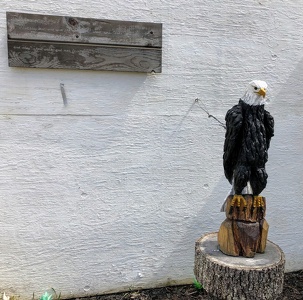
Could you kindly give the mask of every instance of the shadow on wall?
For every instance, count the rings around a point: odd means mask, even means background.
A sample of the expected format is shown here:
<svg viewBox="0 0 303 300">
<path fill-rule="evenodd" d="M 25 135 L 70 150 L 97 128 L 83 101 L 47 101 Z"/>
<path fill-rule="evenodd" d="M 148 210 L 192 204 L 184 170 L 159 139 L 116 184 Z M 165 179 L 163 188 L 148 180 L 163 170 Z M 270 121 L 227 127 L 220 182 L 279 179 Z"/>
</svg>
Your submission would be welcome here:
<svg viewBox="0 0 303 300">
<path fill-rule="evenodd" d="M 297 213 L 302 211 L 302 167 L 303 161 L 302 150 L 303 106 L 302 76 L 303 70 L 303 60 L 301 60 L 286 82 L 281 87 L 272 104 L 267 108 L 275 118 L 275 136 L 272 140 L 269 152 L 269 161 L 267 165 L 269 176 L 269 183 L 263 194 L 268 198 L 269 209 L 267 218 L 270 226 L 270 239 L 284 250 L 287 257 L 291 258 L 286 269 L 292 270 L 302 268 L 302 263 L 297 261 L 303 250 L 300 241 L 303 237 L 303 222 L 292 222 L 293 218 L 301 220 Z M 190 220 L 182 234 L 175 239 L 175 247 L 163 262 L 161 269 L 155 270 L 154 280 L 159 280 L 157 273 L 163 274 L 163 269 L 170 270 L 167 274 L 167 284 L 178 283 L 178 278 L 185 279 L 192 274 L 194 254 L 194 243 L 197 238 L 212 231 L 218 231 L 221 222 L 225 219 L 225 214 L 218 212 L 229 190 L 227 181 L 223 175 L 218 182 L 216 187 L 208 197 L 204 199 L 204 205 L 200 207 L 197 202 L 198 214 Z M 292 204 L 285 205 L 285 200 L 289 200 Z M 220 204 L 216 205 L 219 198 L 221 200 Z M 296 238 L 292 239 L 294 233 Z"/>
<path fill-rule="evenodd" d="M 224 202 L 230 190 L 230 186 L 223 174 L 219 179 L 216 186 L 209 195 L 200 202 L 196 199 L 196 205 L 192 208 L 197 212 L 192 214 L 193 216 L 185 225 L 182 218 L 178 227 L 186 226 L 184 230 L 181 230 L 182 234 L 178 235 L 178 231 L 176 227 L 176 237 L 173 242 L 174 246 L 171 252 L 167 256 L 160 269 L 154 271 L 154 275 L 150 282 L 159 282 L 159 278 L 158 274 L 164 274 L 163 270 L 168 270 L 167 277 L 162 279 L 161 284 L 165 284 L 169 285 L 187 283 L 192 283 L 194 278 L 193 267 L 194 269 L 194 257 L 195 241 L 202 236 L 208 233 L 215 232 L 219 230 L 220 225 L 225 218 L 225 213 L 220 212 L 221 206 Z M 167 238 L 171 238 L 170 234 Z"/>
<path fill-rule="evenodd" d="M 288 78 L 286 82 L 282 83 L 276 88 L 280 90 L 279 91 L 275 98 L 273 102 L 270 106 L 269 109 L 273 114 L 278 119 L 285 116 L 303 116 L 303 100 L 302 102 L 303 96 L 302 82 L 303 66 L 303 58 L 297 64 L 296 68 L 292 72 Z"/>
<path fill-rule="evenodd" d="M 156 76 L 143 73 L 117 72 L 107 72 L 76 70 L 50 69 L 10 68 L 6 69 L 5 81 L 0 88 L 3 98 L 0 104 L 0 108 L 3 114 L 23 114 L 46 115 L 90 115 L 103 116 L 122 115 L 127 113 L 131 102 L 137 92 L 142 86 L 148 77 Z M 64 103 L 61 87 L 63 84 L 66 96 L 66 103 Z"/>
<path fill-rule="evenodd" d="M 303 221 L 300 214 L 303 208 L 303 203 L 302 199 L 303 187 L 302 167 L 303 163 L 303 136 L 302 132 L 303 124 L 303 94 L 302 85 L 303 59 L 301 59 L 285 82 L 281 83 L 274 88 L 278 90 L 273 101 L 267 108 L 275 118 L 275 136 L 273 137 L 269 151 L 269 160 L 266 167 L 269 175 L 266 191 L 267 197 L 267 220 L 270 226 L 269 233 L 269 239 L 278 244 L 283 250 L 286 256 L 286 271 L 293 271 L 303 268 L 302 259 L 303 246 L 301 242 L 303 238 Z"/>
<path fill-rule="evenodd" d="M 268 108 L 272 113 L 275 119 L 275 135 L 272 140 L 269 152 L 269 160 L 268 165 L 270 181 L 272 181 L 271 185 L 275 203 L 273 208 L 278 214 L 279 206 L 285 215 L 285 210 L 293 210 L 293 213 L 299 211 L 295 204 L 299 204 L 301 209 L 303 202 L 298 199 L 302 198 L 303 188 L 302 175 L 302 164 L 303 136 L 302 132 L 303 122 L 303 94 L 302 85 L 303 59 L 298 62 L 296 67 L 288 78 L 287 81 L 279 86 L 280 89 L 273 102 Z M 293 205 L 282 206 L 277 204 L 282 203 L 291 198 Z"/>
</svg>

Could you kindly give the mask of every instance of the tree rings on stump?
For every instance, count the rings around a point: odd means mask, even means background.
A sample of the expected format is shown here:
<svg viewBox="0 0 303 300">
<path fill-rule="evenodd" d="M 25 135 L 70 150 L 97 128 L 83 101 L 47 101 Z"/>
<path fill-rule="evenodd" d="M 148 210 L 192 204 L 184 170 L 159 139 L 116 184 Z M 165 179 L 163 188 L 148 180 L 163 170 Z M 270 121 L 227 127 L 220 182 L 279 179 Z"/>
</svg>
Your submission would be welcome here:
<svg viewBox="0 0 303 300">
<path fill-rule="evenodd" d="M 236 257 L 228 256 L 222 253 L 218 248 L 217 233 L 212 233 L 204 236 L 197 240 L 195 247 L 195 266 L 194 271 L 197 281 L 201 283 L 211 299 L 242 300 L 242 299 L 251 300 L 272 300 L 277 298 L 283 289 L 285 261 L 284 254 L 278 246 L 268 240 L 266 250 L 263 254 L 256 254 L 254 258 Z"/>
</svg>

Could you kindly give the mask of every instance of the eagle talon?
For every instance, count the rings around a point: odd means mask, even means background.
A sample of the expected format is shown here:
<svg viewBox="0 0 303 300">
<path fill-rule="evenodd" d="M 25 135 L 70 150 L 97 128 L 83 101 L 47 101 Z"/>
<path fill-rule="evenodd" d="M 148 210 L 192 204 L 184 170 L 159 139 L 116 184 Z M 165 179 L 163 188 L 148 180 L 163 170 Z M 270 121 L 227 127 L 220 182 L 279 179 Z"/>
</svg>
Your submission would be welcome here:
<svg viewBox="0 0 303 300">
<path fill-rule="evenodd" d="M 265 205 L 264 201 L 262 196 L 254 196 L 253 205 L 254 208 L 260 208 L 263 212 L 263 209 Z"/>
<path fill-rule="evenodd" d="M 245 211 L 247 207 L 247 203 L 245 199 L 242 195 L 239 195 L 235 194 L 232 199 L 231 202 L 230 207 L 229 214 L 232 214 L 234 210 L 234 207 L 236 207 L 238 212 L 240 211 L 241 203 L 243 203 L 243 210 Z"/>
</svg>

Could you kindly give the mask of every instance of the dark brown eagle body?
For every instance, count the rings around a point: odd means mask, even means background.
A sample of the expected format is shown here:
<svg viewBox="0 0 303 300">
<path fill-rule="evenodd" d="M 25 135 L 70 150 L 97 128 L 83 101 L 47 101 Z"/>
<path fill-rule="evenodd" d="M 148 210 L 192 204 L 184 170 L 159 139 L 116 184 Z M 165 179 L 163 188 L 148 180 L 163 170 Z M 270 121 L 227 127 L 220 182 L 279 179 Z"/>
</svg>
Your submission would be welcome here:
<svg viewBox="0 0 303 300">
<path fill-rule="evenodd" d="M 246 187 L 249 182 L 254 195 L 259 195 L 266 186 L 267 182 L 267 174 L 265 169 L 265 165 L 268 159 L 268 150 L 272 136 L 274 135 L 274 120 L 270 113 L 264 109 L 264 105 L 250 105 L 241 100 L 238 104 L 232 107 L 227 113 L 225 118 L 226 122 L 226 132 L 225 137 L 223 161 L 225 176 L 233 186 L 235 194 L 241 194 L 242 190 Z"/>
</svg>

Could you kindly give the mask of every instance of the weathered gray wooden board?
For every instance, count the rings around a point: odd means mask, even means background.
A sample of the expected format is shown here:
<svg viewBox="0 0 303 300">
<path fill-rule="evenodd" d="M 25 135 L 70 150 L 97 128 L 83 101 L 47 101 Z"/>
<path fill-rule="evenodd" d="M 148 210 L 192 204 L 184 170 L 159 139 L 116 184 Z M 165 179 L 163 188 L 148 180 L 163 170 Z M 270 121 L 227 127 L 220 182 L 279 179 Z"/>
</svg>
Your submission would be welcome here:
<svg viewBox="0 0 303 300">
<path fill-rule="evenodd" d="M 7 12 L 8 54 L 10 67 L 55 68 L 88 69 L 97 70 L 148 72 L 161 72 L 162 52 L 162 23 L 119 21 L 60 16 L 42 15 L 12 12 Z"/>
<path fill-rule="evenodd" d="M 7 12 L 7 27 L 9 38 L 13 39 L 55 41 L 81 43 L 88 43 L 114 45 L 140 46 L 147 47 L 162 47 L 162 23 L 157 23 L 135 22 L 97 19 L 81 18 L 66 16 L 59 16 L 32 14 L 12 12 Z"/>
<path fill-rule="evenodd" d="M 56 68 L 60 69 L 64 68 L 116 71 L 155 72 L 161 72 L 161 50 L 157 50 L 146 48 L 114 47 L 108 46 L 98 47 L 100 46 L 92 46 L 73 44 L 47 43 L 39 42 L 8 41 L 8 50 L 9 66 L 14 67 L 49 68 Z"/>
</svg>

